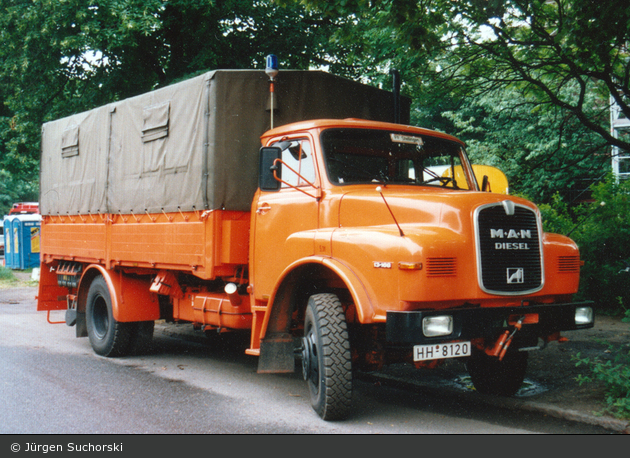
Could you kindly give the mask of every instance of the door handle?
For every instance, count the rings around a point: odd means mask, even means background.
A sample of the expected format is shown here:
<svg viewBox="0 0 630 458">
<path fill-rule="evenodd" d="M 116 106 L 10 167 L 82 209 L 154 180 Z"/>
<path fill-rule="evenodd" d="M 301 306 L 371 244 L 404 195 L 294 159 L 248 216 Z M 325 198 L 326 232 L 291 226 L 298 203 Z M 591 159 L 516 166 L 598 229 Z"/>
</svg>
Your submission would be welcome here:
<svg viewBox="0 0 630 458">
<path fill-rule="evenodd" d="M 263 203 L 257 208 L 256 213 L 262 215 L 266 213 L 271 210 L 271 206 L 269 204 Z"/>
</svg>

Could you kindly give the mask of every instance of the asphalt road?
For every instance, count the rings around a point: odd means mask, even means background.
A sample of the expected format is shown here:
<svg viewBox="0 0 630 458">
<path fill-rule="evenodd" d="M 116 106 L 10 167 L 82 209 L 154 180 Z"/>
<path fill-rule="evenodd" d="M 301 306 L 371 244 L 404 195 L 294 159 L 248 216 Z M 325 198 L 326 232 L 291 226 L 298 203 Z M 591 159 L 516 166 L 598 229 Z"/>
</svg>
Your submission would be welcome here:
<svg viewBox="0 0 630 458">
<path fill-rule="evenodd" d="M 427 391 L 390 386 L 370 378 L 358 378 L 355 382 L 353 417 L 344 422 L 324 423 L 310 408 L 305 385 L 299 374 L 279 375 L 256 373 L 256 358 L 245 355 L 238 339 L 228 340 L 227 346 L 209 342 L 204 336 L 191 333 L 189 326 L 157 325 L 153 347 L 147 354 L 113 359 L 99 357 L 92 352 L 88 340 L 74 338 L 74 329 L 61 324 L 48 324 L 45 312 L 35 312 L 35 288 L 0 290 L 0 408 L 2 412 L 0 434 L 337 434 L 522 434 L 533 433 L 572 434 L 605 434 L 610 432 L 601 428 L 553 418 L 534 412 L 515 411 L 452 399 L 438 388 Z M 52 320 L 63 320 L 63 313 L 51 316 Z"/>
</svg>

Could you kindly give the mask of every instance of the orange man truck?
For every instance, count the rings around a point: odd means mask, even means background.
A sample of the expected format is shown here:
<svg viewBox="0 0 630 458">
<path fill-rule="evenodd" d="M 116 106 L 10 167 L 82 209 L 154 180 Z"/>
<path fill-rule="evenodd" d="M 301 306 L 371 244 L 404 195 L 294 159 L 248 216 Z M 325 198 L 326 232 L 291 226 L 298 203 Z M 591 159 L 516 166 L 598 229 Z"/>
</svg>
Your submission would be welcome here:
<svg viewBox="0 0 630 458">
<path fill-rule="evenodd" d="M 593 304 L 570 300 L 578 288 L 581 263 L 578 248 L 568 237 L 543 232 L 540 213 L 534 204 L 513 196 L 488 191 L 487 178 L 475 176 L 461 141 L 449 135 L 408 125 L 409 100 L 402 99 L 402 124 L 391 123 L 394 103 L 390 93 L 320 72 L 284 71 L 276 80 L 273 98 L 264 71 L 214 71 L 155 91 L 45 124 L 42 129 L 41 193 L 41 273 L 37 310 L 66 310 L 65 320 L 80 337 L 87 336 L 96 354 L 107 356 L 125 355 L 152 337 L 155 320 L 191 324 L 203 332 L 246 331 L 251 335 L 246 353 L 258 357 L 259 372 L 294 372 L 297 361 L 309 389 L 313 409 L 325 420 L 343 419 L 350 412 L 353 370 L 377 370 L 386 364 L 403 362 L 433 368 L 448 358 L 464 358 L 477 391 L 502 395 L 515 394 L 524 379 L 528 352 L 561 338 L 560 331 L 593 327 Z M 270 129 L 272 112 L 278 127 Z"/>
</svg>

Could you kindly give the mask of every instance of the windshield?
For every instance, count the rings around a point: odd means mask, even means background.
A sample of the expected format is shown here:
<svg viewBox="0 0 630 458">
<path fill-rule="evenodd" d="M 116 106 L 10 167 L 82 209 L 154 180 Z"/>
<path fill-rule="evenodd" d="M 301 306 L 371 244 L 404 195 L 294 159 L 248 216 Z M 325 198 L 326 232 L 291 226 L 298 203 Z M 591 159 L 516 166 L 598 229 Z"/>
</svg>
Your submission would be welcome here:
<svg viewBox="0 0 630 458">
<path fill-rule="evenodd" d="M 464 152 L 460 144 L 444 139 L 426 135 L 422 136 L 408 133 L 367 129 L 330 129 L 322 133 L 322 145 L 329 179 L 333 184 L 340 185 L 367 183 L 426 185 L 459 189 L 473 189 L 463 171 L 462 163 L 465 159 Z"/>
</svg>

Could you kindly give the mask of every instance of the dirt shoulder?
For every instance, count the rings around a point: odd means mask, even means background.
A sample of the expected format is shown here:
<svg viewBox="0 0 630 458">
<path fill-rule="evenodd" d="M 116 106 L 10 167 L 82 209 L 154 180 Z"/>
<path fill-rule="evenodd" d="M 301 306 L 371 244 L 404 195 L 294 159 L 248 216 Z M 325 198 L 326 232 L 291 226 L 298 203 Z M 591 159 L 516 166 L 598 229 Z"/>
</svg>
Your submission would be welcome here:
<svg viewBox="0 0 630 458">
<path fill-rule="evenodd" d="M 597 316 L 594 328 L 584 330 L 568 332 L 562 334 L 570 340 L 563 343 L 553 342 L 544 350 L 530 354 L 528 374 L 548 389 L 530 398 L 535 401 L 562 406 L 563 408 L 595 414 L 605 409 L 605 388 L 603 384 L 595 382 L 581 385 L 576 379 L 580 374 L 587 375 L 588 371 L 584 366 L 576 367 L 576 356 L 593 360 L 597 357 L 603 361 L 611 360 L 613 355 L 609 348 L 608 344 L 612 344 L 617 348 L 630 346 L 630 323 L 623 323 L 619 317 Z"/>
</svg>

